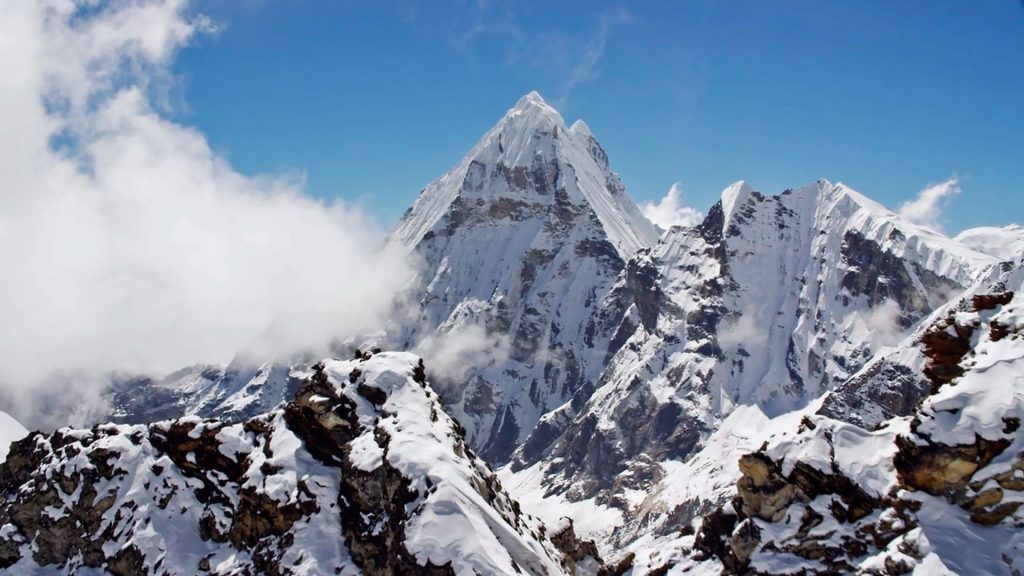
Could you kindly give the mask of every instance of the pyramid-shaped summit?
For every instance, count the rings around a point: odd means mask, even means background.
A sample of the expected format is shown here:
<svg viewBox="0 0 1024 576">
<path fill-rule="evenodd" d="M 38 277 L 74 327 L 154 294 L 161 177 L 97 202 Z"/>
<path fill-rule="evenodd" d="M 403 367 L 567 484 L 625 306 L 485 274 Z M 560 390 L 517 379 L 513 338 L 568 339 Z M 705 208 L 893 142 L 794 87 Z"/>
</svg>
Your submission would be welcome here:
<svg viewBox="0 0 1024 576">
<path fill-rule="evenodd" d="M 561 115 L 534 91 L 521 98 L 453 169 L 427 186 L 391 234 L 391 239 L 419 257 L 424 265 L 414 293 L 419 297 L 413 320 L 398 331 L 396 346 L 415 346 L 427 339 L 436 342 L 470 333 L 487 335 L 493 362 L 451 383 L 448 400 L 467 427 L 471 439 L 489 455 L 500 461 L 516 448 L 546 412 L 567 402 L 579 388 L 596 381 L 609 337 L 596 309 L 627 261 L 637 251 L 657 242 L 657 230 L 642 215 L 608 164 L 607 155 L 582 121 L 567 127 Z"/>
<path fill-rule="evenodd" d="M 554 202 L 556 190 L 564 194 L 564 200 L 585 205 L 597 216 L 620 257 L 627 258 L 639 248 L 652 245 L 657 239 L 657 233 L 652 224 L 643 217 L 635 203 L 627 196 L 618 177 L 609 167 L 607 155 L 584 122 L 578 121 L 568 128 L 561 115 L 536 92 L 532 91 L 520 99 L 491 130 L 487 132 L 455 167 L 426 187 L 392 233 L 392 237 L 411 250 L 431 232 L 438 233 L 437 227 L 452 210 L 455 199 L 518 200 L 548 198 Z"/>
</svg>

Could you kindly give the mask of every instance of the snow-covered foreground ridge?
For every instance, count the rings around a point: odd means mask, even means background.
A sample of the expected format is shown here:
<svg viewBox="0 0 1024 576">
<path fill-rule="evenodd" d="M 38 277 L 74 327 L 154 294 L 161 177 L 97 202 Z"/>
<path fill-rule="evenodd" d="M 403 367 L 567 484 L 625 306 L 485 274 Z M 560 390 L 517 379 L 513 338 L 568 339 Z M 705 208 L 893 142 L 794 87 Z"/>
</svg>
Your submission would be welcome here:
<svg viewBox="0 0 1024 576">
<path fill-rule="evenodd" d="M 495 475 L 464 441 L 461 427 L 445 414 L 426 380 L 422 361 L 407 353 L 377 353 L 349 361 L 327 360 L 294 377 L 304 381 L 293 400 L 282 409 L 233 424 L 190 417 L 147 425 L 100 425 L 90 429 L 61 429 L 50 435 L 36 433 L 14 444 L 7 461 L 0 466 L 0 523 L 0 567 L 8 573 L 119 574 L 508 574 L 555 575 L 602 568 L 592 545 L 576 541 L 568 523 L 549 531 L 506 494 Z"/>
<path fill-rule="evenodd" d="M 824 414 L 830 410 L 806 409 L 785 431 L 762 435 L 762 446 L 739 457 L 737 483 L 726 503 L 703 517 L 688 534 L 663 539 L 660 557 L 646 553 L 647 569 L 664 569 L 664 573 L 791 574 L 1020 574 L 1024 569 L 1024 431 L 1020 427 L 1024 412 L 1024 271 L 1020 261 L 994 267 L 969 293 L 939 310 L 906 342 L 875 362 L 918 372 L 929 384 L 924 396 L 908 415 L 886 419 L 867 427 Z M 877 383 L 863 378 L 850 383 L 877 391 Z"/>
</svg>

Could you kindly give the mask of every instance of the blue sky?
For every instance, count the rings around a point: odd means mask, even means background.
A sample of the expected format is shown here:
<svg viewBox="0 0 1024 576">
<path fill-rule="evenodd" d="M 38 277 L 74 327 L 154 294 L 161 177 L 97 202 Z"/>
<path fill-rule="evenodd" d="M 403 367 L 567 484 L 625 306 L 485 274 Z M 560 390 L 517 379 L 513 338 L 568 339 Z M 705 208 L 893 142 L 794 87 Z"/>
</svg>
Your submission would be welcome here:
<svg viewBox="0 0 1024 576">
<path fill-rule="evenodd" d="M 222 29 L 197 41 L 180 55 L 174 69 L 181 79 L 176 116 L 203 131 L 217 150 L 245 173 L 305 172 L 311 194 L 361 203 L 387 227 L 398 217 L 426 184 L 450 168 L 521 95 L 536 88 L 570 121 L 585 118 L 636 201 L 658 200 L 674 182 L 682 182 L 685 202 L 705 212 L 726 185 L 742 178 L 769 194 L 822 178 L 845 182 L 895 209 L 928 184 L 959 176 L 962 193 L 950 200 L 942 219 L 948 233 L 976 225 L 1024 222 L 1024 5 L 1019 1 L 942 2 L 708 1 L 611 3 L 593 2 L 369 2 L 294 0 L 198 0 L 195 10 L 211 17 Z"/>
</svg>

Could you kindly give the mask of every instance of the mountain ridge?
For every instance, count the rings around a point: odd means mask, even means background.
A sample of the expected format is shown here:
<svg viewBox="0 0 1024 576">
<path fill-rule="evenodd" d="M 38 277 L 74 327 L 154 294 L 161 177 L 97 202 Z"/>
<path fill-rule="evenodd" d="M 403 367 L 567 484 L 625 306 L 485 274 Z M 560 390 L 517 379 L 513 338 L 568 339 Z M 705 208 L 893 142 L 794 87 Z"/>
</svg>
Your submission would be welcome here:
<svg viewBox="0 0 1024 576">
<path fill-rule="evenodd" d="M 425 378 L 423 361 L 408 353 L 368 353 L 351 361 L 320 361 L 300 376 L 303 384 L 284 408 L 235 423 L 189 417 L 147 425 L 101 425 L 86 430 L 63 428 L 47 436 L 36 433 L 14 444 L 10 456 L 0 466 L 0 489 L 6 494 L 0 512 L 5 529 L 0 538 L 0 568 L 13 571 L 53 570 L 65 573 L 102 569 L 114 574 L 172 573 L 361 574 L 423 574 L 522 573 L 539 576 L 569 573 L 577 563 L 601 567 L 599 556 L 567 556 L 551 538 L 564 547 L 588 548 L 572 536 L 570 523 L 550 534 L 508 497 L 487 466 L 465 444 L 459 426 L 445 414 Z"/>
<path fill-rule="evenodd" d="M 639 253 L 626 268 L 647 270 L 639 286 L 626 290 L 631 281 L 627 271 L 616 281 L 628 311 L 620 329 L 627 332 L 590 399 L 545 422 L 544 439 L 530 438 L 503 476 L 513 492 L 550 510 L 597 509 L 618 518 L 589 536 L 616 546 L 637 536 L 638 527 L 652 523 L 651 498 L 682 468 L 715 448 L 710 441 L 732 443 L 744 427 L 767 422 L 817 402 L 821 395 L 849 379 L 877 353 L 889 347 L 996 260 L 955 245 L 945 238 L 907 222 L 848 187 L 823 181 L 767 197 L 743 182 L 730 186 L 698 227 L 669 230 L 652 250 Z M 670 513 L 659 512 L 661 529 L 682 529 L 716 499 L 710 491 L 709 496 L 688 494 L 687 501 L 662 501 Z M 737 410 L 742 417 L 724 437 L 715 436 Z M 912 384 L 920 397 L 922 382 Z"/>
<path fill-rule="evenodd" d="M 541 573 L 725 573 L 868 568 L 896 573 L 905 568 L 965 570 L 962 559 L 925 550 L 928 540 L 909 532 L 937 524 L 902 509 L 921 498 L 886 494 L 889 488 L 928 490 L 903 478 L 928 469 L 921 459 L 946 457 L 967 445 L 959 435 L 939 447 L 912 427 L 946 433 L 943 405 L 974 415 L 984 405 L 1013 420 L 1017 403 L 995 405 L 977 362 L 997 346 L 1002 364 L 1020 348 L 1021 228 L 975 229 L 952 238 L 914 223 L 843 183 L 823 179 L 771 195 L 741 180 L 727 186 L 700 224 L 658 232 L 633 202 L 590 128 L 580 119 L 570 125 L 534 91 L 521 98 L 453 167 L 427 186 L 387 237 L 418 262 L 418 272 L 383 332 L 357 337 L 340 346 L 337 355 L 350 358 L 355 347 L 414 350 L 427 360 L 429 372 L 404 353 L 357 353 L 354 361 L 308 359 L 187 369 L 163 379 L 120 382 L 115 391 L 116 418 L 133 423 L 186 417 L 147 428 L 116 428 L 121 435 L 165 435 L 169 425 L 201 430 L 195 415 L 217 419 L 216 429 L 302 409 L 331 421 L 318 396 L 354 401 L 361 440 L 345 441 L 349 456 L 377 461 L 381 446 L 366 433 L 399 414 L 384 407 L 395 383 L 361 363 L 403 361 L 388 371 L 431 382 L 426 401 L 400 411 L 424 420 L 448 422 L 458 439 L 405 436 L 405 454 L 447 445 L 470 484 L 488 486 L 500 479 L 497 515 L 508 539 L 486 547 L 487 569 Z M 929 503 L 951 507 L 961 532 L 1018 522 L 1016 479 L 972 453 L 969 464 L 984 472 L 986 485 L 958 484 L 968 499 L 946 495 Z M 892 536 L 893 546 L 920 545 L 921 554 L 875 550 L 873 561 L 860 548 L 821 543 L 823 527 L 777 517 L 781 510 L 822 521 L 849 540 L 858 528 Z M 458 554 L 474 555 L 425 531 L 403 552 L 391 548 L 387 561 L 460 565 Z M 831 456 L 829 471 L 819 447 L 841 452 L 854 446 L 877 473 L 848 456 Z M 1008 425 L 985 441 L 1020 444 L 1024 431 Z M 396 513 L 400 490 L 367 506 Z M 17 444 L 23 474 L 39 474 L 38 466 L 23 463 L 34 446 Z M 64 436 L 36 437 L 36 449 L 65 443 Z M 25 541 L 0 542 L 0 560 L 11 545 L 26 557 Z M 911 531 L 878 522 L 873 513 L 905 522 Z M 294 551 L 267 549 L 258 553 L 293 560 Z M 492 511 L 479 507 L 459 517 L 480 520 Z M 765 507 L 761 494 L 780 498 L 782 508 Z M 838 516 L 819 505 L 826 500 L 846 511 Z M 843 559 L 832 565 L 810 555 L 822 553 Z M 50 459 L 65 470 L 72 454 Z M 176 468 L 189 469 L 187 456 L 178 454 Z M 1013 541 L 1012 567 L 1024 543 Z M 344 473 L 362 479 L 354 463 Z"/>
<path fill-rule="evenodd" d="M 425 340 L 464 340 L 466 333 L 493 343 L 485 353 L 489 363 L 462 376 L 470 382 L 446 385 L 448 402 L 484 453 L 498 462 L 508 457 L 543 414 L 593 385 L 604 356 L 592 351 L 606 348 L 612 319 L 604 319 L 596 308 L 626 261 L 638 248 L 655 243 L 658 234 L 626 193 L 617 175 L 609 168 L 605 152 L 584 123 L 567 128 L 562 117 L 535 92 L 524 96 L 471 150 L 457 166 L 427 186 L 389 236 L 421 260 L 420 281 L 413 288 L 412 321 L 393 328 L 387 347 L 409 347 Z"/>
</svg>

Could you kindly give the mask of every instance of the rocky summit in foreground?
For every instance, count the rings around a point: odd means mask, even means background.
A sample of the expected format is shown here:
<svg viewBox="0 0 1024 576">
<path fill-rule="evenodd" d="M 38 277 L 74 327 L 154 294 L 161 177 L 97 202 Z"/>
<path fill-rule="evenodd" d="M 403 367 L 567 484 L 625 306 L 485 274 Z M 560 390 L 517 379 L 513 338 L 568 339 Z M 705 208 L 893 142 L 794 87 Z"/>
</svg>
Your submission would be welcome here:
<svg viewBox="0 0 1024 576">
<path fill-rule="evenodd" d="M 101 425 L 88 430 L 62 429 L 48 436 L 36 433 L 14 444 L 0 471 L 0 489 L 5 497 L 0 507 L 0 567 L 8 573 L 44 573 L 179 574 L 566 574 L 579 568 L 595 573 L 602 567 L 593 545 L 576 541 L 569 523 L 550 532 L 506 494 L 492 471 L 464 442 L 462 428 L 445 414 L 427 382 L 422 361 L 406 353 L 379 353 L 348 361 L 327 360 L 311 367 L 293 400 L 281 409 L 236 423 L 186 418 L 147 425 Z"/>
</svg>

